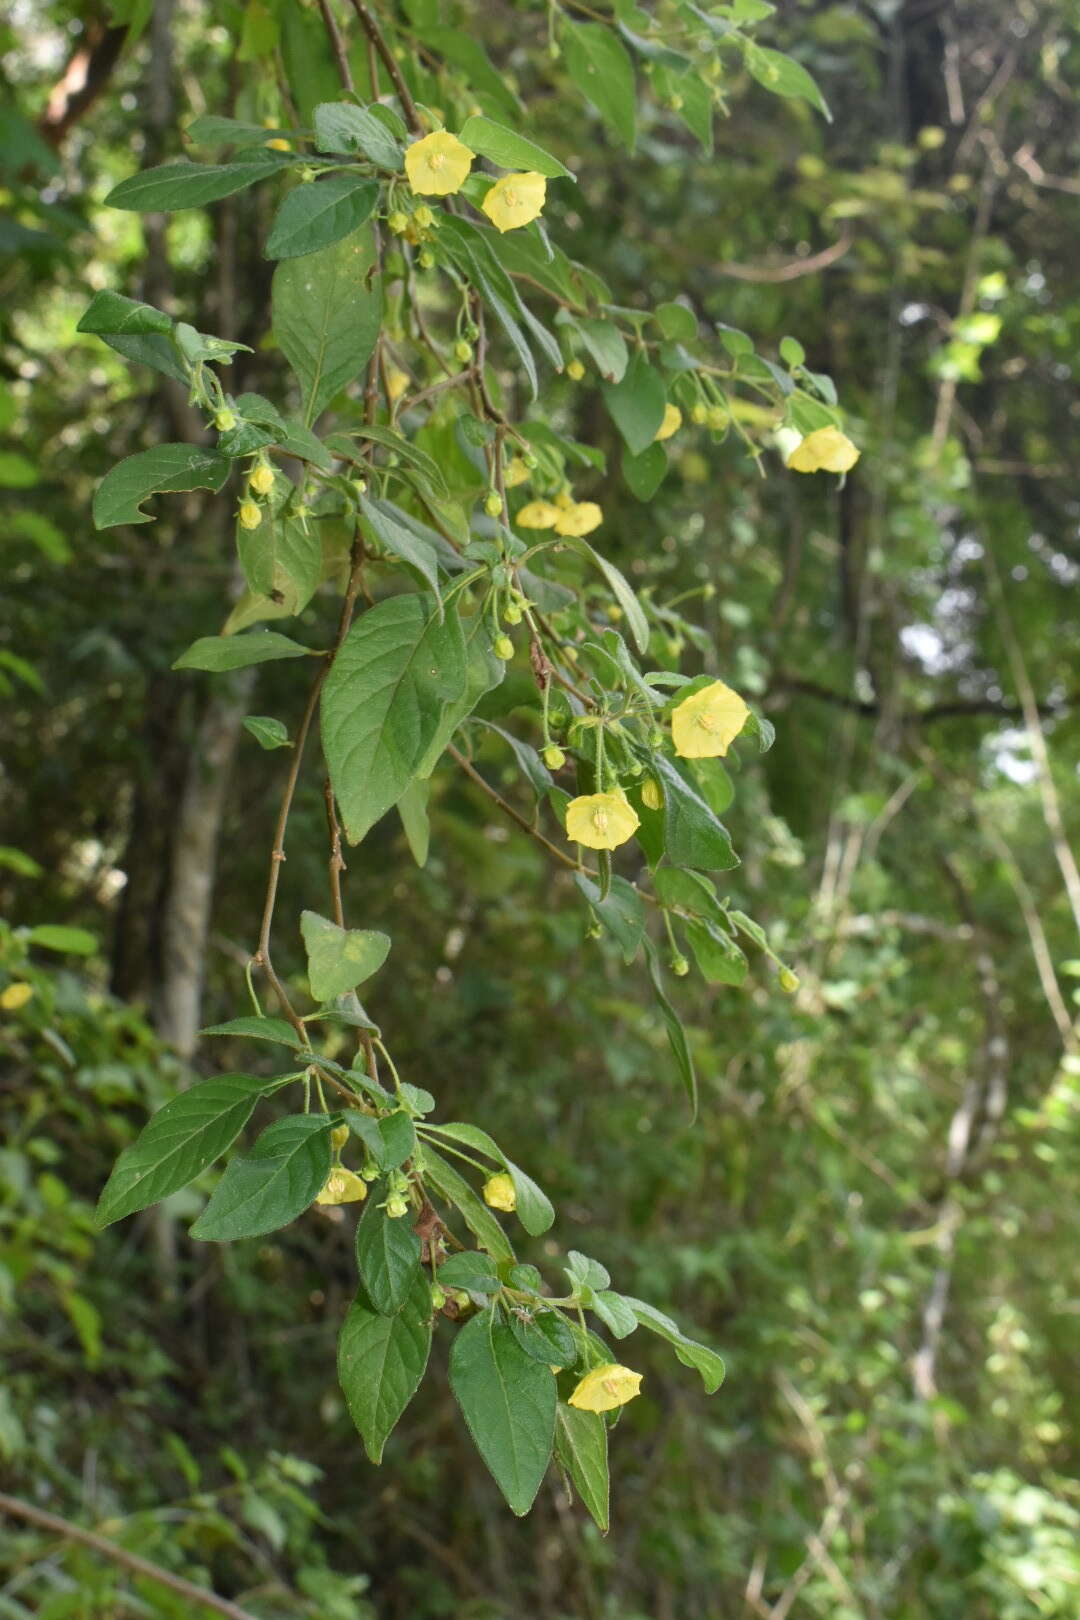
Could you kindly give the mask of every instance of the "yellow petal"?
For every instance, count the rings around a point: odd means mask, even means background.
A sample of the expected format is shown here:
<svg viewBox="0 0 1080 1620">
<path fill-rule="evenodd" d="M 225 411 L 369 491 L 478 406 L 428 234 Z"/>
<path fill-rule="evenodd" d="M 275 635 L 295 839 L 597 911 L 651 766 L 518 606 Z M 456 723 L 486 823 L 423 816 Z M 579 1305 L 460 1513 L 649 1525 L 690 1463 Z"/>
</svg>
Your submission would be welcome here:
<svg viewBox="0 0 1080 1620">
<path fill-rule="evenodd" d="M 821 470 L 837 473 L 844 473 L 852 468 L 859 459 L 860 452 L 853 442 L 837 428 L 827 427 L 815 431 L 806 436 L 787 459 L 787 467 L 798 472 L 809 473 Z"/>
<path fill-rule="evenodd" d="M 621 792 L 603 792 L 575 797 L 566 808 L 566 831 L 570 839 L 589 848 L 612 850 L 627 842 L 634 834 L 640 824 L 637 814 Z"/>
<path fill-rule="evenodd" d="M 725 755 L 731 743 L 743 729 L 750 712 L 745 702 L 736 692 L 721 681 L 716 681 L 683 700 L 673 711 L 671 719 L 672 735 L 676 753 L 683 758 L 705 758 Z"/>
<path fill-rule="evenodd" d="M 20 981 L 16 981 L 9 984 L 0 994 L 0 1007 L 7 1011 L 16 1011 L 22 1008 L 34 995 L 34 989 L 30 984 Z"/>
<path fill-rule="evenodd" d="M 664 441 L 673 436 L 682 425 L 682 414 L 678 407 L 669 402 L 665 407 L 664 416 L 661 424 L 654 437 L 654 442 Z"/>
<path fill-rule="evenodd" d="M 508 1173 L 500 1172 L 490 1177 L 485 1183 L 483 1189 L 484 1200 L 490 1207 L 509 1212 L 516 1210 L 516 1194 L 512 1178 Z"/>
<path fill-rule="evenodd" d="M 537 500 L 529 503 L 521 509 L 515 520 L 519 528 L 528 529 L 548 529 L 554 527 L 560 516 L 559 508 L 549 501 Z"/>
<path fill-rule="evenodd" d="M 569 1404 L 581 1411 L 604 1412 L 626 1404 L 640 1393 L 642 1375 L 621 1365 L 611 1363 L 595 1367 L 582 1378 L 569 1398 Z"/>
<path fill-rule="evenodd" d="M 484 213 L 501 233 L 527 225 L 541 213 L 546 197 L 546 178 L 535 172 L 506 174 L 490 188 L 481 205 Z"/>
<path fill-rule="evenodd" d="M 405 170 L 413 194 L 439 196 L 449 195 L 459 191 L 470 170 L 475 154 L 456 137 L 445 130 L 439 130 L 411 144 L 405 154 Z"/>
<path fill-rule="evenodd" d="M 560 511 L 554 524 L 555 532 L 565 536 L 580 537 L 591 532 L 600 525 L 603 520 L 602 508 L 596 502 L 582 502 L 572 504 Z"/>
<path fill-rule="evenodd" d="M 368 1191 L 366 1183 L 356 1173 L 339 1166 L 332 1170 L 326 1182 L 316 1198 L 316 1203 L 325 1206 L 361 1201 L 367 1197 Z"/>
</svg>

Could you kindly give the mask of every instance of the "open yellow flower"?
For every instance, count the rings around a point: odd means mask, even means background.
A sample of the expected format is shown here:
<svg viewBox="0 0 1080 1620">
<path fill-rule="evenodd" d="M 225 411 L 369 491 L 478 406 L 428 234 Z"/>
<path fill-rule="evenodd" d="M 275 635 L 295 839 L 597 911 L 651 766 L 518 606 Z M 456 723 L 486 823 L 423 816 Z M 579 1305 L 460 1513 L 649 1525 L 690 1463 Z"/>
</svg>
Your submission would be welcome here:
<svg viewBox="0 0 1080 1620">
<path fill-rule="evenodd" d="M 455 136 L 444 130 L 439 130 L 413 143 L 405 153 L 405 170 L 412 192 L 421 195 L 446 196 L 459 191 L 469 173 L 475 154 Z"/>
<path fill-rule="evenodd" d="M 811 473 L 821 470 L 842 474 L 851 469 L 859 459 L 860 451 L 846 435 L 834 426 L 816 430 L 805 437 L 787 458 L 787 467 L 801 473 Z"/>
<path fill-rule="evenodd" d="M 316 1198 L 316 1203 L 323 1206 L 362 1201 L 367 1197 L 368 1189 L 362 1178 L 353 1172 L 339 1166 L 332 1170 L 326 1182 Z"/>
<path fill-rule="evenodd" d="M 560 511 L 554 525 L 556 533 L 564 536 L 581 537 L 591 532 L 599 526 L 603 520 L 602 508 L 595 502 L 573 503 Z"/>
<path fill-rule="evenodd" d="M 525 505 L 517 515 L 516 520 L 518 527 L 525 529 L 548 529 L 554 527 L 561 516 L 560 509 L 552 503 L 544 500 L 534 500 Z"/>
<path fill-rule="evenodd" d="M 512 1178 L 507 1172 L 499 1172 L 488 1178 L 483 1187 L 483 1196 L 486 1203 L 491 1207 L 502 1211 L 511 1212 L 516 1209 L 516 1194 Z"/>
<path fill-rule="evenodd" d="M 640 825 L 638 816 L 622 792 L 609 791 L 579 796 L 570 801 L 566 813 L 566 832 L 571 840 L 592 849 L 613 850 L 628 841 Z"/>
<path fill-rule="evenodd" d="M 680 409 L 669 402 L 665 407 L 663 420 L 654 437 L 654 442 L 665 441 L 674 435 L 682 425 L 683 419 Z"/>
<path fill-rule="evenodd" d="M 642 1375 L 618 1364 L 611 1363 L 592 1368 L 579 1382 L 569 1398 L 569 1404 L 577 1409 L 597 1413 L 611 1410 L 626 1404 L 640 1393 Z"/>
<path fill-rule="evenodd" d="M 484 212 L 500 233 L 525 226 L 540 215 L 546 199 L 546 178 L 537 172 L 510 173 L 497 180 L 487 193 L 481 205 Z"/>
<path fill-rule="evenodd" d="M 721 681 L 716 681 L 683 700 L 673 711 L 671 719 L 672 735 L 676 753 L 682 758 L 705 758 L 725 755 L 731 743 L 741 732 L 750 712 L 742 697 Z"/>
</svg>

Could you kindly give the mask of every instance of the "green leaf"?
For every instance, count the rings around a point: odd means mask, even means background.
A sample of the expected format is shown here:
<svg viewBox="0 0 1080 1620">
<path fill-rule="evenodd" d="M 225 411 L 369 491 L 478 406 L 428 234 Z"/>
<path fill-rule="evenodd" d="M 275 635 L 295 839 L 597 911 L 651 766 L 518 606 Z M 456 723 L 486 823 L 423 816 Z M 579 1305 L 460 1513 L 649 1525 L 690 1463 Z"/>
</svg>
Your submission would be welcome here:
<svg viewBox="0 0 1080 1620">
<path fill-rule="evenodd" d="M 269 1082 L 242 1075 L 226 1074 L 199 1082 L 159 1109 L 137 1138 L 120 1156 L 99 1199 L 94 1219 L 99 1228 L 156 1202 L 187 1185 L 226 1151 L 241 1131 Z"/>
<path fill-rule="evenodd" d="M 435 1189 L 459 1211 L 469 1229 L 484 1249 L 497 1261 L 514 1262 L 514 1252 L 502 1228 L 491 1212 L 459 1173 L 424 1139 L 423 1164 L 426 1177 Z"/>
<path fill-rule="evenodd" d="M 76 331 L 104 335 L 130 334 L 134 335 L 171 334 L 174 323 L 171 317 L 154 307 L 107 289 L 97 294 L 82 316 L 77 326 Z"/>
<path fill-rule="evenodd" d="M 647 651 L 649 636 L 648 622 L 636 595 L 619 569 L 584 539 L 576 539 L 568 542 L 584 552 L 600 569 L 623 612 L 635 644 L 642 655 Z"/>
<path fill-rule="evenodd" d="M 450 1384 L 475 1443 L 513 1512 L 520 1517 L 528 1511 L 536 1496 L 552 1453 L 557 1395 L 552 1373 L 522 1349 L 508 1326 L 489 1308 L 467 1323 L 456 1335 L 450 1359 Z"/>
<path fill-rule="evenodd" d="M 360 153 L 381 168 L 396 172 L 402 168 L 402 155 L 400 146 L 380 119 L 368 110 L 346 102 L 321 103 L 314 109 L 314 126 L 318 150 L 328 153 Z"/>
<path fill-rule="evenodd" d="M 425 1274 L 419 1268 L 413 1277 L 410 1293 L 398 1314 L 387 1316 L 375 1311 L 361 1290 L 349 1310 L 338 1341 L 338 1376 L 349 1411 L 363 1442 L 367 1455 L 374 1464 L 381 1461 L 385 1443 L 419 1385 L 429 1357 L 432 1333 L 430 1290 Z"/>
<path fill-rule="evenodd" d="M 323 563 L 321 542 L 315 522 L 310 519 L 267 512 L 264 508 L 263 520 L 254 531 L 237 524 L 237 552 L 248 586 L 255 594 L 284 600 L 291 615 L 302 611 L 313 595 L 320 581 Z"/>
<path fill-rule="evenodd" d="M 90 956 L 98 949 L 99 943 L 97 936 L 90 931 L 65 925 L 41 924 L 32 928 L 27 937 L 29 943 L 54 952 Z"/>
<path fill-rule="evenodd" d="M 273 1042 L 291 1047 L 299 1046 L 299 1037 L 293 1027 L 284 1020 L 259 1016 L 242 1016 L 223 1023 L 201 1029 L 200 1035 L 236 1036 Z"/>
<path fill-rule="evenodd" d="M 206 489 L 216 492 L 224 485 L 230 469 L 229 459 L 217 452 L 185 444 L 163 444 L 124 459 L 108 472 L 96 490 L 93 501 L 93 517 L 96 528 L 100 530 L 123 524 L 135 525 L 154 521 L 150 515 L 141 510 L 141 503 L 153 493 Z"/>
<path fill-rule="evenodd" d="M 231 195 L 292 165 L 297 159 L 281 154 L 262 153 L 259 157 L 222 165 L 209 165 L 181 162 L 164 165 L 132 175 L 114 188 L 105 199 L 106 204 L 116 208 L 140 212 L 170 212 L 203 206 Z"/>
<path fill-rule="evenodd" d="M 416 1135 L 412 1118 L 406 1110 L 400 1108 L 380 1120 L 378 1126 L 380 1146 L 374 1154 L 381 1169 L 389 1171 L 397 1168 L 414 1154 L 416 1147 Z"/>
<path fill-rule="evenodd" d="M 595 1291 L 607 1289 L 610 1284 L 610 1275 L 605 1267 L 599 1262 L 575 1250 L 569 1250 L 567 1256 L 568 1265 L 563 1269 L 577 1291 L 584 1290 Z"/>
<path fill-rule="evenodd" d="M 610 1290 L 594 1291 L 591 1308 L 615 1337 L 621 1339 L 632 1333 L 638 1325 L 636 1316 L 630 1306 L 621 1294 Z"/>
<path fill-rule="evenodd" d="M 556 1310 L 538 1307 L 529 1319 L 510 1312 L 509 1323 L 515 1338 L 525 1352 L 543 1364 L 563 1367 L 572 1365 L 577 1358 L 577 1348 L 573 1332 L 569 1325 Z"/>
<path fill-rule="evenodd" d="M 623 1296 L 625 1302 L 633 1311 L 639 1324 L 663 1338 L 675 1347 L 677 1357 L 685 1365 L 699 1371 L 706 1392 L 712 1394 L 720 1387 L 725 1375 L 725 1365 L 721 1356 L 707 1347 L 687 1337 L 673 1320 L 652 1306 L 631 1296 Z"/>
<path fill-rule="evenodd" d="M 692 311 L 683 304 L 675 302 L 666 302 L 657 306 L 654 316 L 665 338 L 671 341 L 685 343 L 694 341 L 697 336 L 697 320 Z"/>
<path fill-rule="evenodd" d="M 667 394 L 662 375 L 639 353 L 635 353 L 620 381 L 602 384 L 602 392 L 608 412 L 632 454 L 639 455 L 652 445 L 662 424 L 667 401 Z"/>
<path fill-rule="evenodd" d="M 624 376 L 629 362 L 629 356 L 625 340 L 617 326 L 610 322 L 591 318 L 579 318 L 572 323 L 581 336 L 582 342 L 595 363 L 602 378 L 609 383 L 618 384 Z"/>
<path fill-rule="evenodd" d="M 224 672 L 265 662 L 310 655 L 311 650 L 279 633 L 270 631 L 256 631 L 244 635 L 206 637 L 198 639 L 172 665 L 173 669 L 195 669 L 214 672 Z"/>
<path fill-rule="evenodd" d="M 368 610 L 353 626 L 334 660 L 322 692 L 322 735 L 327 764 L 349 841 L 356 843 L 401 796 L 421 766 L 427 749 L 437 735 L 445 707 L 464 693 L 467 678 L 463 635 L 456 611 L 450 610 L 440 624 L 432 597 L 412 593 L 389 599 Z"/>
<path fill-rule="evenodd" d="M 578 1410 L 563 1402 L 558 1402 L 555 1440 L 556 1455 L 589 1513 L 602 1532 L 609 1529 L 609 1486 L 607 1426 L 601 1414 Z"/>
<path fill-rule="evenodd" d="M 653 875 L 653 885 L 658 898 L 665 907 L 675 907 L 696 917 L 704 918 L 724 926 L 725 913 L 712 882 L 701 873 L 684 868 L 660 866 Z"/>
<path fill-rule="evenodd" d="M 668 464 L 668 456 L 663 444 L 654 442 L 638 455 L 632 455 L 628 449 L 624 450 L 621 463 L 624 480 L 631 491 L 638 500 L 643 502 L 650 501 L 666 475 Z"/>
<path fill-rule="evenodd" d="M 740 986 L 745 980 L 748 969 L 747 959 L 740 948 L 721 927 L 707 921 L 686 923 L 685 931 L 699 969 L 707 982 Z"/>
<path fill-rule="evenodd" d="M 705 801 L 686 780 L 674 764 L 661 755 L 656 755 L 653 764 L 663 792 L 664 844 L 668 858 L 674 865 L 707 870 L 726 870 L 739 865 L 726 830 Z"/>
<path fill-rule="evenodd" d="M 245 716 L 242 725 L 256 740 L 263 749 L 268 751 L 283 747 L 292 747 L 287 728 L 283 722 L 273 717 L 263 716 Z"/>
<path fill-rule="evenodd" d="M 428 1126 L 433 1133 L 473 1148 L 493 1159 L 509 1173 L 514 1185 L 516 1200 L 515 1212 L 522 1225 L 530 1235 L 539 1235 L 549 1229 L 554 1219 L 554 1209 L 546 1195 L 538 1185 L 518 1166 L 508 1159 L 491 1136 L 480 1128 L 466 1123 L 453 1123 Z"/>
<path fill-rule="evenodd" d="M 645 925 L 643 900 L 638 890 L 626 880 L 617 875 L 612 877 L 607 896 L 601 899 L 599 887 L 582 873 L 575 873 L 574 881 L 601 921 L 618 944 L 626 963 L 632 962 L 640 946 Z"/>
<path fill-rule="evenodd" d="M 272 289 L 273 329 L 284 355 L 301 382 L 304 396 L 304 422 L 308 427 L 337 393 L 362 372 L 370 358 L 381 322 L 381 293 L 379 279 L 371 274 L 375 263 L 373 231 L 366 225 L 335 243 L 300 259 L 283 261 L 274 273 Z"/>
<path fill-rule="evenodd" d="M 260 1236 L 285 1226 L 309 1207 L 324 1184 L 330 1171 L 330 1114 L 288 1116 L 269 1125 L 257 1139 L 250 1153 L 232 1159 L 204 1211 L 190 1229 L 190 1235 L 200 1240 L 220 1242 Z"/>
<path fill-rule="evenodd" d="M 636 133 L 635 124 L 636 94 L 634 68 L 625 47 L 606 24 L 585 24 L 565 21 L 560 32 L 564 59 L 571 79 L 625 146 L 633 151 Z"/>
<path fill-rule="evenodd" d="M 779 96 L 806 100 L 831 123 L 832 115 L 814 79 L 802 65 L 782 52 L 754 45 L 745 51 L 746 66 L 752 77 L 760 84 Z"/>
<path fill-rule="evenodd" d="M 425 27 L 423 34 L 425 48 L 438 54 L 463 71 L 464 79 L 474 92 L 481 92 L 492 99 L 503 113 L 513 120 L 521 110 L 521 104 L 508 83 L 506 77 L 495 68 L 483 47 L 471 32 L 459 26 L 451 27 Z"/>
<path fill-rule="evenodd" d="M 696 1071 L 684 1028 L 678 1015 L 665 994 L 655 947 L 650 945 L 647 949 L 647 958 L 655 997 L 665 1025 L 668 1038 L 690 1104 L 692 1120 L 696 1118 L 698 1107 L 698 1095 Z"/>
<path fill-rule="evenodd" d="M 397 802 L 397 809 L 411 854 L 418 867 L 425 867 L 430 846 L 430 824 L 427 808 L 430 791 L 430 783 L 418 776 L 408 786 Z"/>
<path fill-rule="evenodd" d="M 441 721 L 419 764 L 417 774 L 420 779 L 428 778 L 438 763 L 458 726 L 471 714 L 483 696 L 503 681 L 507 666 L 494 655 L 490 625 L 483 614 L 477 613 L 465 622 L 466 684 L 460 696 L 446 705 Z M 523 588 L 530 589 L 526 580 Z"/>
<path fill-rule="evenodd" d="M 549 152 L 521 135 L 482 115 L 472 115 L 459 130 L 459 139 L 476 154 L 484 157 L 503 169 L 535 172 L 549 178 L 575 178 L 571 171 Z"/>
<path fill-rule="evenodd" d="M 385 933 L 369 930 L 348 930 L 310 910 L 301 912 L 301 930 L 307 954 L 309 982 L 313 998 L 320 1002 L 327 1002 L 356 988 L 370 978 L 384 963 L 389 953 L 391 941 Z"/>
<path fill-rule="evenodd" d="M 440 1285 L 446 1288 L 458 1288 L 469 1292 L 490 1295 L 498 1292 L 502 1286 L 489 1258 L 485 1255 L 474 1251 L 467 1251 L 452 1255 L 439 1266 L 437 1279 Z"/>
<path fill-rule="evenodd" d="M 378 199 L 379 188 L 376 182 L 356 173 L 331 174 L 319 182 L 300 184 L 286 196 L 276 214 L 264 252 L 266 259 L 285 260 L 307 255 L 336 243 L 368 221 Z"/>
<path fill-rule="evenodd" d="M 363 517 L 378 540 L 395 556 L 399 557 L 416 574 L 431 587 L 437 602 L 439 583 L 437 555 L 435 549 L 423 536 L 422 526 L 409 523 L 406 514 L 390 502 L 361 495 L 359 504 Z M 439 601 L 439 612 L 441 617 L 442 607 Z"/>
<path fill-rule="evenodd" d="M 421 1247 L 419 1238 L 410 1226 L 408 1216 L 391 1220 L 371 1195 L 368 1200 L 356 1231 L 356 1255 L 359 1274 L 372 1306 L 382 1315 L 394 1315 L 401 1309 L 412 1288 L 420 1262 Z"/>
<path fill-rule="evenodd" d="M 292 131 L 282 128 L 273 128 L 219 115 L 200 115 L 191 121 L 184 130 L 185 139 L 197 145 L 237 145 L 254 144 L 263 145 L 271 139 L 287 137 Z"/>
</svg>

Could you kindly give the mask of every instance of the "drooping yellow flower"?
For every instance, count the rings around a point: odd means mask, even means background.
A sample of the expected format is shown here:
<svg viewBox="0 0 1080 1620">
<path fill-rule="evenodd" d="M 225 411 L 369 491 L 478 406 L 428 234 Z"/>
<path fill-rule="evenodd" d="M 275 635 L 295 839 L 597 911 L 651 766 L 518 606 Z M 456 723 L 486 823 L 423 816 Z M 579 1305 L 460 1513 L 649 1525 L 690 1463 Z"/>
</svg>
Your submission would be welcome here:
<svg viewBox="0 0 1080 1620">
<path fill-rule="evenodd" d="M 34 995 L 34 988 L 28 983 L 21 981 L 16 981 L 9 984 L 0 994 L 0 1007 L 7 1011 L 16 1011 L 22 1008 Z"/>
<path fill-rule="evenodd" d="M 519 528 L 530 529 L 548 529 L 554 527 L 560 516 L 560 509 L 552 503 L 544 500 L 530 501 L 518 514 L 515 520 Z"/>
<path fill-rule="evenodd" d="M 531 473 L 522 458 L 515 456 L 510 459 L 504 470 L 504 483 L 507 488 L 515 487 L 528 481 Z"/>
<path fill-rule="evenodd" d="M 486 195 L 481 205 L 484 212 L 500 233 L 525 226 L 540 215 L 546 199 L 546 178 L 538 173 L 530 172 L 507 174 L 495 182 Z"/>
<path fill-rule="evenodd" d="M 367 1197 L 368 1187 L 361 1177 L 349 1170 L 339 1166 L 332 1170 L 326 1182 L 316 1198 L 316 1203 L 325 1206 L 332 1206 L 361 1201 Z"/>
<path fill-rule="evenodd" d="M 683 419 L 680 409 L 669 402 L 665 407 L 663 420 L 654 437 L 654 442 L 664 441 L 672 437 L 682 425 Z"/>
<path fill-rule="evenodd" d="M 826 427 L 815 431 L 806 436 L 787 458 L 787 467 L 803 474 L 822 470 L 839 474 L 847 472 L 859 459 L 860 451 L 846 435 L 835 427 Z"/>
<path fill-rule="evenodd" d="M 516 1194 L 513 1181 L 507 1172 L 500 1172 L 491 1176 L 484 1184 L 483 1195 L 485 1201 L 490 1207 L 512 1213 L 516 1208 Z"/>
<path fill-rule="evenodd" d="M 569 1404 L 577 1409 L 592 1412 L 605 1412 L 625 1405 L 640 1393 L 642 1375 L 619 1364 L 610 1363 L 595 1367 L 584 1375 L 569 1398 Z"/>
<path fill-rule="evenodd" d="M 607 791 L 575 797 L 569 804 L 566 811 L 566 831 L 570 839 L 591 849 L 613 850 L 628 841 L 634 834 L 640 824 L 638 816 L 622 792 Z"/>
<path fill-rule="evenodd" d="M 385 381 L 386 391 L 389 399 L 392 403 L 397 401 L 409 386 L 410 378 L 406 372 L 395 366 L 390 366 L 387 371 Z"/>
<path fill-rule="evenodd" d="M 599 526 L 603 520 L 602 508 L 595 502 L 575 502 L 559 511 L 554 526 L 556 533 L 564 536 L 581 537 L 591 532 Z"/>
<path fill-rule="evenodd" d="M 444 196 L 458 192 L 469 173 L 475 154 L 455 136 L 444 130 L 439 130 L 413 143 L 405 153 L 405 170 L 413 194 Z"/>
<path fill-rule="evenodd" d="M 676 752 L 682 758 L 705 758 L 725 755 L 731 743 L 741 732 L 750 712 L 742 697 L 721 681 L 715 681 L 682 701 L 673 711 L 671 719 L 672 736 Z"/>
</svg>

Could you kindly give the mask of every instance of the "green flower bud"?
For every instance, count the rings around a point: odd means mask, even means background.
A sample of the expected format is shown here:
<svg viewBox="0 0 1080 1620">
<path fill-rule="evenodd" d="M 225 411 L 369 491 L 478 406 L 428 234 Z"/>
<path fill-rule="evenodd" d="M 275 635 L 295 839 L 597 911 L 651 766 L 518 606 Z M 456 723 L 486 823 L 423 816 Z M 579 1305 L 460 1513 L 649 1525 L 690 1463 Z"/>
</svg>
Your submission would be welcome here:
<svg viewBox="0 0 1080 1620">
<path fill-rule="evenodd" d="M 248 530 L 258 529 L 262 521 L 262 513 L 260 507 L 254 502 L 250 500 L 243 500 L 240 505 L 238 515 L 241 526 Z"/>
<path fill-rule="evenodd" d="M 690 965 L 686 957 L 680 953 L 672 954 L 670 961 L 670 966 L 673 973 L 677 976 L 682 977 L 687 975 L 690 970 Z"/>
<path fill-rule="evenodd" d="M 447 1299 L 447 1295 L 443 1288 L 436 1283 L 431 1285 L 431 1301 L 432 1307 L 436 1310 L 441 1310 L 446 1303 Z"/>
<path fill-rule="evenodd" d="M 435 223 L 435 215 L 432 209 L 426 204 L 422 204 L 414 210 L 413 219 L 416 226 L 423 230 L 430 229 Z"/>
<path fill-rule="evenodd" d="M 552 771 L 560 770 L 566 764 L 566 756 L 563 750 L 555 744 L 549 744 L 543 751 L 542 757 L 545 764 Z"/>
<path fill-rule="evenodd" d="M 796 973 L 787 967 L 783 967 L 779 974 L 779 983 L 781 990 L 788 994 L 792 994 L 799 988 L 800 980 Z"/>
<path fill-rule="evenodd" d="M 396 1194 L 389 1197 L 384 1204 L 387 1217 L 391 1219 L 398 1219 L 407 1215 L 409 1208 L 408 1200 L 401 1196 Z"/>
<path fill-rule="evenodd" d="M 395 210 L 388 215 L 387 222 L 388 228 L 394 235 L 400 235 L 407 229 L 409 222 L 408 216 L 400 210 Z"/>
<path fill-rule="evenodd" d="M 424 249 L 419 253 L 417 262 L 421 269 L 429 269 L 433 267 L 435 263 L 434 255 L 428 250 Z"/>
<path fill-rule="evenodd" d="M 512 640 L 506 635 L 499 635 L 495 640 L 493 649 L 496 656 L 503 661 L 509 661 L 514 656 L 514 646 Z"/>
<path fill-rule="evenodd" d="M 473 357 L 473 350 L 471 344 L 462 339 L 456 342 L 454 346 L 454 354 L 457 359 L 464 364 L 470 362 Z"/>
<path fill-rule="evenodd" d="M 227 432 L 237 427 L 237 417 L 233 411 L 226 408 L 216 412 L 214 419 L 214 427 L 221 433 Z"/>
<path fill-rule="evenodd" d="M 522 621 L 523 615 L 521 607 L 517 602 L 511 600 L 505 605 L 504 612 L 504 617 L 506 622 L 513 626 L 519 625 Z"/>
<path fill-rule="evenodd" d="M 330 1134 L 331 1143 L 333 1148 L 340 1150 L 348 1141 L 351 1133 L 349 1127 L 343 1124 L 334 1128 Z"/>
<path fill-rule="evenodd" d="M 502 499 L 496 490 L 489 490 L 484 501 L 484 509 L 487 514 L 492 517 L 497 517 L 502 514 L 503 506 Z"/>
</svg>

